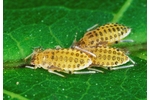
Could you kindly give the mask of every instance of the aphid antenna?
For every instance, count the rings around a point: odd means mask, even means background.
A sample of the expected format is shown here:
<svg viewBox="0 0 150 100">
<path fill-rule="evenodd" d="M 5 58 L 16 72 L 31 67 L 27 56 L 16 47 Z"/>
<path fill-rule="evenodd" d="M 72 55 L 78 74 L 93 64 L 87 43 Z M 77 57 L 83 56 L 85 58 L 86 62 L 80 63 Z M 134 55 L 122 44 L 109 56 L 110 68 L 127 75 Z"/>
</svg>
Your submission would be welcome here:
<svg viewBox="0 0 150 100">
<path fill-rule="evenodd" d="M 42 49 L 42 47 L 40 46 L 36 47 L 32 47 L 33 51 L 43 50 Z"/>
<path fill-rule="evenodd" d="M 91 27 L 87 29 L 87 31 L 91 31 L 91 30 L 96 28 L 99 24 L 96 24 Z"/>
<path fill-rule="evenodd" d="M 134 40 L 130 39 L 126 39 L 128 40 L 120 40 L 120 42 L 134 42 Z"/>
<path fill-rule="evenodd" d="M 32 53 L 26 57 L 25 57 L 24 61 L 25 59 L 25 61 L 29 58 L 34 54 L 36 53 L 34 52 Z"/>
<path fill-rule="evenodd" d="M 81 48 L 77 46 L 73 46 L 73 48 L 74 48 L 81 51 L 90 55 L 94 57 L 96 57 L 96 55 L 89 51 Z"/>
<path fill-rule="evenodd" d="M 74 44 L 75 46 L 77 42 L 77 35 L 78 33 L 76 31 L 75 36 L 75 37 L 71 46 L 71 48 L 74 48 Z"/>
<path fill-rule="evenodd" d="M 36 53 L 41 50 L 43 49 L 40 47 L 34 47 L 33 49 L 33 53 L 32 53 L 26 57 L 25 58 L 24 60 L 26 61 L 27 59 L 31 57 Z"/>
<path fill-rule="evenodd" d="M 97 68 L 88 68 L 88 70 L 94 71 L 102 73 L 104 73 L 104 71 L 96 69 Z"/>
<path fill-rule="evenodd" d="M 77 37 L 78 33 L 76 31 L 75 36 L 74 42 L 77 42 Z"/>
<path fill-rule="evenodd" d="M 66 77 L 65 76 L 57 72 L 51 71 L 53 70 L 48 70 L 48 72 L 62 77 Z"/>
<path fill-rule="evenodd" d="M 95 71 L 77 71 L 79 72 L 75 71 L 71 73 L 74 74 L 93 74 L 97 72 Z"/>
</svg>

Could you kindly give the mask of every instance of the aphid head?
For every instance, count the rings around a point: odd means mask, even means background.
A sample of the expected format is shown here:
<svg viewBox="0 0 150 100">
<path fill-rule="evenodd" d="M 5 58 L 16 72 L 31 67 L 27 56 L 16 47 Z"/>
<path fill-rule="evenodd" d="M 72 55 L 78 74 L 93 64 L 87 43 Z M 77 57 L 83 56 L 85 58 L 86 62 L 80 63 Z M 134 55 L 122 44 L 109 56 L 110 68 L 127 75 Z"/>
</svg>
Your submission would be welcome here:
<svg viewBox="0 0 150 100">
<path fill-rule="evenodd" d="M 35 48 L 32 54 L 31 59 L 31 65 L 36 65 L 38 61 L 38 57 L 39 53 L 43 51 L 42 48 Z"/>
<path fill-rule="evenodd" d="M 86 46 L 86 44 L 82 38 L 81 40 L 79 40 L 76 44 L 75 42 L 75 46 L 77 46 L 81 48 L 87 47 Z"/>
<path fill-rule="evenodd" d="M 33 65 L 37 64 L 35 63 L 36 61 L 36 56 L 38 55 L 34 54 L 31 59 L 31 60 L 30 64 Z"/>
<path fill-rule="evenodd" d="M 34 48 L 33 53 L 38 53 L 44 50 L 40 47 L 36 47 L 38 48 Z"/>
<path fill-rule="evenodd" d="M 29 58 L 31 57 L 32 59 L 33 55 L 34 55 L 40 52 L 42 52 L 42 48 L 34 48 L 33 53 L 32 53 L 25 58 L 25 61 Z"/>
</svg>

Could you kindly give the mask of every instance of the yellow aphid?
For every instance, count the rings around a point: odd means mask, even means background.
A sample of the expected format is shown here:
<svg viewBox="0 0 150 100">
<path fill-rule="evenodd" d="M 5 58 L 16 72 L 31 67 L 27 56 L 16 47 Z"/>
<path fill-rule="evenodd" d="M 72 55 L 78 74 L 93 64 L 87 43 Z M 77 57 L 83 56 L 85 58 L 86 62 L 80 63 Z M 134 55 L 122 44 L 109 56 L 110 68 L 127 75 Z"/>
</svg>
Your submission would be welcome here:
<svg viewBox="0 0 150 100">
<path fill-rule="evenodd" d="M 119 42 L 121 40 L 124 38 L 128 35 L 129 35 L 129 34 L 131 30 L 130 28 L 119 24 L 109 23 L 111 24 L 107 24 L 99 27 L 95 29 L 89 31 L 85 33 L 85 34 L 76 44 L 75 42 L 75 46 L 77 46 L 81 48 L 90 47 L 105 45 L 108 45 Z"/>
<path fill-rule="evenodd" d="M 107 69 L 111 69 L 112 70 L 125 68 L 129 67 L 133 67 L 135 63 L 133 60 L 131 60 L 127 55 L 126 56 L 124 52 L 119 50 L 119 49 L 107 47 L 101 46 L 100 47 L 94 48 L 84 48 L 90 52 L 95 54 L 97 56 L 95 57 L 94 57 L 90 55 L 89 56 L 92 60 L 92 62 L 91 66 L 100 67 Z M 132 65 L 122 66 L 119 65 L 122 65 L 128 62 L 130 61 L 134 64 Z M 120 66 L 121 67 L 119 67 L 116 66 Z M 118 67 L 117 68 L 116 68 L 114 67 Z"/>
<path fill-rule="evenodd" d="M 47 49 L 43 51 L 44 50 L 37 50 L 32 53 L 34 54 L 31 54 L 31 65 L 34 65 L 34 68 L 34 69 L 43 67 L 42 68 L 47 70 L 51 73 L 57 74 L 58 75 L 64 77 L 64 76 L 59 73 L 55 72 L 56 71 L 64 72 L 67 73 L 71 72 L 72 73 L 76 73 L 75 71 L 84 69 L 88 67 L 90 67 L 88 66 L 93 63 L 92 62 L 91 58 L 83 52 L 79 51 L 75 49 L 71 49 L 72 48 L 68 49 Z M 33 67 L 27 66 L 29 68 L 33 68 Z M 96 72 L 92 72 L 90 73 L 94 73 Z"/>
</svg>

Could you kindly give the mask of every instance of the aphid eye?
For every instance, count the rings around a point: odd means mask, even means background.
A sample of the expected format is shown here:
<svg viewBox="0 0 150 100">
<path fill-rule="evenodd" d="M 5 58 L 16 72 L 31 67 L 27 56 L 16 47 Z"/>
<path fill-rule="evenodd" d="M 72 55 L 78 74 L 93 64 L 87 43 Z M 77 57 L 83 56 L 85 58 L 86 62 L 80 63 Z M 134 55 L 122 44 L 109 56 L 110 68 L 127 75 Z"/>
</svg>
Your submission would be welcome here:
<svg viewBox="0 0 150 100">
<path fill-rule="evenodd" d="M 119 51 L 121 50 L 117 48 L 116 50 Z"/>
<path fill-rule="evenodd" d="M 107 67 L 108 70 L 110 70 L 110 67 Z"/>
<path fill-rule="evenodd" d="M 115 41 L 116 45 L 118 42 L 119 41 Z"/>
</svg>

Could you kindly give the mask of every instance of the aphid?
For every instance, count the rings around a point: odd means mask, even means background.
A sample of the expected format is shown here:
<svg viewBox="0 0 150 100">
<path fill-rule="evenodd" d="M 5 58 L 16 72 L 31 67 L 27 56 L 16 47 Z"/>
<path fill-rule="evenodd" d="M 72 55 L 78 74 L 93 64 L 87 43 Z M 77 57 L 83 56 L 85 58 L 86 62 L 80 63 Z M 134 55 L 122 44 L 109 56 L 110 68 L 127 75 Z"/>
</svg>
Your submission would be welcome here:
<svg viewBox="0 0 150 100">
<path fill-rule="evenodd" d="M 47 70 L 51 73 L 56 74 L 63 77 L 65 76 L 63 75 L 59 73 L 58 74 L 59 70 L 61 72 L 69 73 L 70 72 L 73 74 L 80 74 L 91 73 L 95 73 L 95 71 L 86 71 L 82 72 L 84 71 L 76 72 L 79 70 L 86 69 L 84 68 L 90 67 L 88 66 L 93 63 L 92 62 L 91 58 L 83 52 L 79 51 L 75 49 L 71 49 L 72 48 L 68 49 L 47 49 L 43 51 L 44 50 L 39 49 L 35 50 L 32 54 L 27 57 L 28 59 L 31 55 L 31 65 L 35 65 L 33 66 L 35 67 L 27 66 L 26 67 L 34 69 L 43 67 L 42 68 Z M 56 71 L 57 71 L 58 71 L 57 73 Z"/>
<path fill-rule="evenodd" d="M 110 45 L 116 43 L 117 43 L 127 36 L 127 34 L 128 36 L 131 30 L 131 28 L 118 24 L 110 23 L 111 24 L 106 24 L 103 26 L 101 26 L 95 29 L 89 31 L 85 33 L 85 34 L 79 41 L 74 44 L 74 46 L 77 46 L 81 48 L 92 47 L 106 45 Z M 133 40 L 129 40 L 129 42 L 133 42 Z M 127 41 L 128 43 L 128 40 Z"/>
<path fill-rule="evenodd" d="M 93 48 L 86 48 L 87 51 L 88 49 L 88 51 L 93 53 L 97 56 L 95 57 L 94 57 L 90 55 L 89 56 L 92 60 L 91 68 L 93 66 L 97 67 L 101 67 L 105 69 L 115 70 L 124 68 L 133 67 L 135 63 L 135 62 L 126 55 L 125 54 L 122 50 L 121 52 L 120 50 L 115 48 L 109 47 L 99 46 L 101 47 Z M 127 63 L 127 62 L 131 61 L 132 63 L 131 65 L 121 66 L 119 65 L 123 65 Z M 119 66 L 121 67 L 116 67 Z"/>
</svg>

